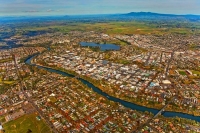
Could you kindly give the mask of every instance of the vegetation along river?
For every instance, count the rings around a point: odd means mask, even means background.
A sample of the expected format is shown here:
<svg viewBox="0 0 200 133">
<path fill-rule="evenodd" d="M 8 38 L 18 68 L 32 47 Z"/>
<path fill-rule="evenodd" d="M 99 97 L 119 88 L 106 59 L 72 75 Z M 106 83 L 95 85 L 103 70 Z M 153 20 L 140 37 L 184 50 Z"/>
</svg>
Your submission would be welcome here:
<svg viewBox="0 0 200 133">
<path fill-rule="evenodd" d="M 109 100 L 120 103 L 122 105 L 126 107 L 131 109 L 140 111 L 144 112 L 146 111 L 150 112 L 154 114 L 156 114 L 160 111 L 157 109 L 155 109 L 142 106 L 138 105 L 113 97 L 102 91 L 89 82 L 83 79 L 79 78 L 78 80 L 79 80 L 84 84 L 88 86 L 90 89 L 91 87 L 93 91 L 105 97 Z M 31 61 L 37 54 L 34 55 L 29 57 L 25 60 L 25 62 L 26 64 L 38 67 L 38 68 L 47 70 L 47 71 L 59 74 L 65 76 L 71 77 L 75 77 L 76 76 L 54 69 L 45 67 L 37 65 L 31 63 Z M 200 116 L 195 116 L 187 114 L 176 112 L 172 112 L 164 111 L 162 114 L 163 116 L 168 117 L 178 117 L 185 118 L 193 120 L 200 122 Z"/>
</svg>

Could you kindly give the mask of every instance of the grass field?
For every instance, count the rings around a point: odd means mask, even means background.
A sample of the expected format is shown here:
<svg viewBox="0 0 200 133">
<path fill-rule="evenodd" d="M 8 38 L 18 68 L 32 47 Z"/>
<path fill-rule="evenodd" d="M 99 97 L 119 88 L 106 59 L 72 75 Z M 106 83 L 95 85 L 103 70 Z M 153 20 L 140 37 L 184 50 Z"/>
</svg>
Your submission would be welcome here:
<svg viewBox="0 0 200 133">
<path fill-rule="evenodd" d="M 200 71 L 192 71 L 193 75 L 194 74 L 200 75 Z"/>
<path fill-rule="evenodd" d="M 16 82 L 14 81 L 3 81 L 1 77 L 0 78 L 0 84 L 3 83 L 4 84 L 11 85 Z"/>
<path fill-rule="evenodd" d="M 160 35 L 168 33 L 191 34 L 189 33 L 192 33 L 190 28 L 186 27 L 180 28 L 173 27 L 169 28 L 158 28 L 159 24 L 155 24 L 153 23 L 149 24 L 149 23 L 134 21 L 130 21 L 132 22 L 115 22 L 95 23 L 81 23 L 79 22 L 62 24 L 56 23 L 54 25 L 36 26 L 38 27 L 33 26 L 29 27 L 25 27 L 24 26 L 23 31 L 45 31 L 52 30 L 61 32 L 66 33 L 70 31 L 76 31 L 74 30 L 83 31 L 94 31 L 106 33 L 111 35 L 118 34 L 155 34 Z M 195 32 L 200 33 L 199 29 Z"/>
<path fill-rule="evenodd" d="M 179 74 L 182 75 L 186 75 L 186 72 L 185 71 L 181 71 L 180 69 Z"/>
<path fill-rule="evenodd" d="M 2 59 L 1 58 L 0 63 L 3 63 L 8 62 L 14 60 L 12 58 L 8 58 L 6 59 Z"/>
<path fill-rule="evenodd" d="M 25 115 L 13 121 L 11 121 L 3 125 L 4 130 L 5 128 L 5 133 L 27 133 L 27 132 L 29 128 L 32 132 L 33 133 L 51 133 L 50 129 L 49 128 L 42 120 L 38 121 L 36 118 L 37 115 L 35 114 L 31 114 L 29 115 Z"/>
<path fill-rule="evenodd" d="M 0 116 L 0 123 L 3 122 L 5 122 L 6 121 L 4 116 Z"/>
</svg>

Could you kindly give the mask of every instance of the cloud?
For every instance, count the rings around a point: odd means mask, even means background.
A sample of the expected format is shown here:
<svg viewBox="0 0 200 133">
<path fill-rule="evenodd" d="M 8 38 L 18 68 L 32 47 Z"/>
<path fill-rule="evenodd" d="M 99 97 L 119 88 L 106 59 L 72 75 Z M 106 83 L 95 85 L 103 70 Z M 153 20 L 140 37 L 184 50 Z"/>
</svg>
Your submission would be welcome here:
<svg viewBox="0 0 200 133">
<path fill-rule="evenodd" d="M 136 11 L 134 12 L 145 11 L 164 13 L 185 14 L 200 14 L 200 0 L 0 0 L 0 14 L 8 14 L 12 15 L 13 14 L 28 13 L 32 13 L 40 15 L 41 14 L 60 14 L 58 15 L 65 14 L 95 14 L 116 13 L 122 13 Z"/>
<path fill-rule="evenodd" d="M 31 13 L 39 12 L 41 11 L 34 10 L 30 10 L 28 11 L 24 11 L 22 12 Z"/>
<path fill-rule="evenodd" d="M 49 9 L 45 11 L 49 12 L 53 12 L 55 10 Z"/>
</svg>

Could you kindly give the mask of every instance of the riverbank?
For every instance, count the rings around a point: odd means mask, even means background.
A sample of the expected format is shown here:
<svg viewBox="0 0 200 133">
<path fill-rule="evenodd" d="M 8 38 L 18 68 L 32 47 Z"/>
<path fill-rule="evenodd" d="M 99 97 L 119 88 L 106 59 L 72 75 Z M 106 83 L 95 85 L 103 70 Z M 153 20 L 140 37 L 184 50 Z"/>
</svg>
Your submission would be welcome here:
<svg viewBox="0 0 200 133">
<path fill-rule="evenodd" d="M 183 116 L 183 118 L 191 119 L 194 118 L 193 120 L 195 120 L 196 117 L 196 121 L 200 121 L 200 118 L 198 116 L 194 116 L 193 114 L 191 115 L 184 113 L 176 111 L 177 112 L 173 111 L 165 111 L 163 114 L 163 115 L 168 117 L 172 117 L 176 116 L 181 117 L 182 114 Z M 107 98 L 109 99 L 109 95 L 110 97 L 118 99 L 118 97 L 112 97 L 114 96 L 110 94 L 105 92 L 102 90 L 103 86 L 99 85 L 99 83 L 98 82 L 94 82 L 94 81 L 85 76 L 79 76 L 80 78 L 81 79 L 87 82 L 89 81 L 87 80 L 91 80 L 88 82 L 93 85 L 97 88 L 99 88 L 99 90 L 101 90 L 103 94 L 107 94 L 108 96 Z M 154 114 L 156 114 L 159 110 L 154 108 L 143 106 L 145 105 L 136 104 L 119 98 L 121 102 L 122 101 L 126 103 L 131 104 L 135 106 L 138 106 L 146 108 L 143 110 L 137 109 L 140 111 L 148 111 Z M 73 71 L 69 70 L 61 69 L 57 67 L 54 68 L 56 69 L 52 69 L 51 67 L 42 66 L 38 65 L 39 66 L 47 69 L 48 70 L 60 71 L 61 73 L 65 73 L 69 74 L 68 76 L 70 75 L 72 77 L 78 76 L 78 74 Z"/>
<path fill-rule="evenodd" d="M 88 87 L 92 88 L 94 91 L 104 96 L 108 99 L 113 101 L 118 102 L 124 106 L 132 109 L 145 112 L 146 111 L 150 112 L 154 114 L 156 114 L 159 110 L 154 108 L 150 108 L 142 105 L 136 104 L 133 103 L 125 100 L 124 99 L 113 96 L 114 93 L 111 94 L 111 92 L 105 93 L 105 91 L 103 91 L 103 89 L 105 90 L 106 87 L 101 84 L 100 85 L 100 81 L 98 82 L 93 79 L 87 79 L 90 77 L 82 76 L 80 74 L 79 78 L 80 76 L 79 80 L 81 80 L 84 84 L 88 85 Z M 40 68 L 46 69 L 48 71 L 60 74 L 64 76 L 67 76 L 74 77 L 79 75 L 75 72 L 70 70 L 66 70 L 62 68 L 57 68 L 59 67 L 54 66 L 55 69 L 52 69 L 52 65 L 51 67 L 45 66 L 41 66 L 39 63 L 38 65 L 34 64 L 31 63 L 32 58 L 33 58 L 37 55 L 34 56 L 26 60 L 25 60 L 27 64 L 32 65 L 34 65 Z M 163 116 L 168 117 L 180 117 L 193 120 L 200 122 L 200 117 L 198 116 L 191 115 L 184 113 L 176 111 L 172 112 L 173 111 L 165 111 L 163 114 Z"/>
<path fill-rule="evenodd" d="M 46 68 L 58 70 L 69 74 L 74 76 L 75 77 L 80 77 L 80 78 L 85 80 L 89 82 L 94 85 L 94 86 L 98 88 L 105 93 L 109 95 L 125 101 L 128 102 L 141 106 L 142 106 L 153 109 L 160 110 L 163 106 L 163 105 L 155 103 L 153 104 L 149 104 L 144 100 L 145 101 L 132 97 L 131 99 L 128 97 L 123 96 L 119 95 L 112 90 L 117 90 L 115 89 L 119 86 L 111 86 L 105 83 L 107 82 L 103 81 L 97 80 L 91 78 L 88 76 L 79 75 L 79 74 L 74 71 L 70 70 L 67 70 L 63 68 L 61 68 L 54 66 L 43 66 L 40 64 L 36 64 L 39 66 L 45 67 Z M 172 105 L 168 105 L 170 106 L 165 109 L 165 110 L 169 112 L 173 112 L 187 114 L 195 116 L 199 117 L 198 116 L 200 115 L 198 112 L 198 114 L 194 112 L 190 111 L 183 110 L 176 108 L 175 110 L 171 109 L 172 107 Z M 146 103 L 148 104 L 145 104 Z M 155 105 L 156 104 L 158 105 Z"/>
<path fill-rule="evenodd" d="M 122 97 L 118 95 L 116 95 L 116 94 L 113 90 L 109 89 L 115 86 L 108 87 L 108 84 L 105 83 L 105 81 L 99 81 L 91 78 L 87 76 L 80 75 L 77 73 L 73 71 L 69 70 L 61 69 L 57 67 L 55 69 L 65 72 L 66 72 L 79 77 L 89 82 L 94 85 L 94 86 L 98 88 L 105 93 L 106 93 L 111 96 L 118 98 L 127 102 L 129 102 L 137 105 L 146 107 L 148 108 L 160 110 L 160 109 L 164 106 L 160 104 L 154 105 L 149 105 L 151 104 L 147 105 L 146 106 L 145 101 L 138 100 L 137 98 L 133 98 L 129 99 L 128 97 Z M 189 112 L 185 110 L 178 110 L 178 108 L 175 109 L 177 110 L 174 110 L 170 108 L 173 105 L 169 105 L 171 106 L 166 108 L 166 111 L 171 112 L 175 112 L 180 113 L 187 114 L 199 117 L 200 114 L 195 114 L 195 112 L 189 111 Z"/>
</svg>

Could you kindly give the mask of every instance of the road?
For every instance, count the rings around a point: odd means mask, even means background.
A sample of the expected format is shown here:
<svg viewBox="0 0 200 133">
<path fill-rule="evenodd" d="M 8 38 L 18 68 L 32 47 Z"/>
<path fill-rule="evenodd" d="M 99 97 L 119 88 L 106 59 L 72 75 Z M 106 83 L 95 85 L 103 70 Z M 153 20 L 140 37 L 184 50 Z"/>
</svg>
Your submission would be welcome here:
<svg viewBox="0 0 200 133">
<path fill-rule="evenodd" d="M 153 52 L 150 52 L 145 62 L 145 66 L 147 66 L 151 57 L 152 53 Z"/>
<path fill-rule="evenodd" d="M 175 100 L 177 96 L 175 95 L 166 105 L 161 108 L 159 112 L 156 113 L 153 117 L 149 119 L 144 123 L 137 128 L 137 129 L 132 132 L 132 133 L 136 133 L 141 129 L 146 126 L 149 125 L 150 122 L 163 112 L 167 106 Z"/>
<path fill-rule="evenodd" d="M 24 85 L 23 80 L 20 73 L 19 68 L 18 68 L 16 59 L 14 54 L 12 53 L 10 54 L 13 56 L 14 62 L 15 67 L 17 75 L 20 81 L 19 84 L 20 82 L 20 86 L 21 90 L 25 97 L 28 102 L 30 102 L 35 109 L 41 117 L 42 118 L 44 119 L 46 123 L 54 133 L 58 133 L 57 129 L 53 126 L 53 125 L 43 113 L 37 106 L 34 102 L 30 97 L 29 98 L 27 94 L 24 90 L 24 87 L 27 88 L 25 84 Z"/>
</svg>

